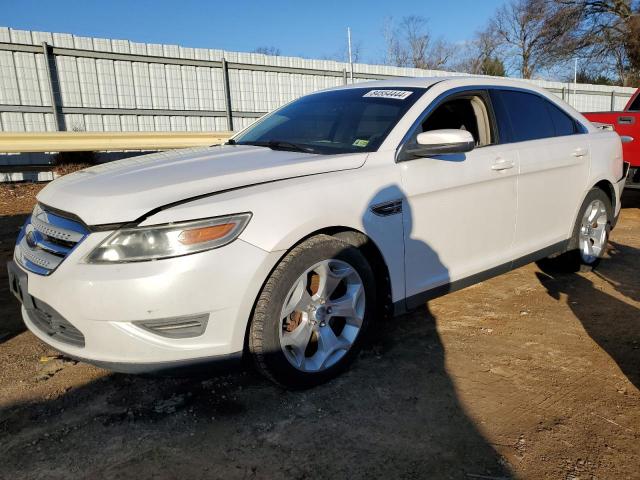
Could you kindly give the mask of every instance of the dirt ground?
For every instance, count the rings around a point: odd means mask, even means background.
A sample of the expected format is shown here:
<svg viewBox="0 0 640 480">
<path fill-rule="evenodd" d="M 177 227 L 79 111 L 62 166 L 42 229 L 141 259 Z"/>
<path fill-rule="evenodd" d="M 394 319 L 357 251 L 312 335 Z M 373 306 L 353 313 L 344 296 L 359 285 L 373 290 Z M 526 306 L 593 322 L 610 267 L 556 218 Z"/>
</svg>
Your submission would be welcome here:
<svg viewBox="0 0 640 480">
<path fill-rule="evenodd" d="M 249 369 L 218 375 L 165 378 L 120 375 L 64 359 L 23 329 L 16 301 L 9 295 L 5 270 L 0 271 L 0 478 L 170 478 L 292 478 L 408 478 L 494 479 L 498 478 L 603 479 L 640 478 L 640 192 L 627 192 L 620 223 L 612 235 L 608 257 L 596 272 L 552 277 L 531 265 L 433 301 L 419 311 L 384 324 L 349 372 L 325 386 L 302 392 L 288 392 L 271 385 Z M 0 194 L 0 255 L 9 260 L 17 230 L 32 205 L 35 186 L 25 186 Z"/>
</svg>

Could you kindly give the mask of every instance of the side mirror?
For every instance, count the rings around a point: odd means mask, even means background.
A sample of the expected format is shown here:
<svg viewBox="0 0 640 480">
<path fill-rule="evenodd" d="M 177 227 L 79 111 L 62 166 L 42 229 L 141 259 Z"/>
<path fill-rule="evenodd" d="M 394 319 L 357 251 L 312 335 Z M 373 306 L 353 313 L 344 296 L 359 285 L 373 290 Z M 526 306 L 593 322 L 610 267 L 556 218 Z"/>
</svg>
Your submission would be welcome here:
<svg viewBox="0 0 640 480">
<path fill-rule="evenodd" d="M 435 155 L 470 152 L 475 146 L 475 141 L 470 132 L 464 130 L 454 129 L 442 129 L 424 132 L 417 135 L 417 143 L 408 147 L 405 151 L 408 155 L 422 157 Z"/>
</svg>

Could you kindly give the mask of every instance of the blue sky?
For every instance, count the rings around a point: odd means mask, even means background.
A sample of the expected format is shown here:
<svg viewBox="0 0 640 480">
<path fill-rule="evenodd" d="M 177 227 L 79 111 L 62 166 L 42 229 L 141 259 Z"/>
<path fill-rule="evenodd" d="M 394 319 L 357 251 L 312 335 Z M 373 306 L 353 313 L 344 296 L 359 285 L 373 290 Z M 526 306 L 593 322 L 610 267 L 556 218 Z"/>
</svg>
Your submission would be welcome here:
<svg viewBox="0 0 640 480">
<path fill-rule="evenodd" d="M 487 19 L 504 0 L 424 0 L 344 1 L 326 0 L 313 2 L 274 0 L 260 2 L 244 0 L 225 1 L 165 0 L 146 1 L 102 0 L 0 0 L 0 26 L 22 29 L 73 33 L 78 35 L 128 39 L 142 42 L 179 44 L 183 46 L 213 48 L 241 51 L 250 51 L 259 46 L 275 46 L 285 55 L 315 57 L 336 55 L 343 50 L 346 42 L 346 27 L 351 25 L 354 41 L 361 42 L 363 61 L 376 62 L 383 58 L 384 45 L 381 34 L 385 17 L 391 16 L 399 20 L 403 16 L 414 14 L 429 18 L 429 28 L 435 36 L 441 36 L 453 42 L 463 42 L 485 23 Z"/>
</svg>

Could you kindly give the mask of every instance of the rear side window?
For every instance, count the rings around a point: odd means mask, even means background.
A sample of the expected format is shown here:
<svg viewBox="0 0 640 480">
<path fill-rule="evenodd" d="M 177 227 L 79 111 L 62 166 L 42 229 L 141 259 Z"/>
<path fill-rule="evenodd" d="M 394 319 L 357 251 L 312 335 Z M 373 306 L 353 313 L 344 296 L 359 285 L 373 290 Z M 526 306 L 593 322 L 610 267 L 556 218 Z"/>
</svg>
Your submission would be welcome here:
<svg viewBox="0 0 640 480">
<path fill-rule="evenodd" d="M 635 98 L 632 104 L 630 105 L 629 110 L 632 111 L 640 111 L 640 93 L 638 93 Z"/>
<path fill-rule="evenodd" d="M 511 126 L 511 142 L 519 142 L 552 137 L 556 134 L 554 125 L 551 114 L 547 106 L 547 101 L 533 94 L 514 91 L 500 91 L 499 95 L 503 102 L 503 105 L 509 117 Z"/>
<path fill-rule="evenodd" d="M 555 136 L 563 136 L 572 135 L 577 132 L 575 120 L 550 102 L 545 102 L 549 110 L 555 130 Z"/>
</svg>

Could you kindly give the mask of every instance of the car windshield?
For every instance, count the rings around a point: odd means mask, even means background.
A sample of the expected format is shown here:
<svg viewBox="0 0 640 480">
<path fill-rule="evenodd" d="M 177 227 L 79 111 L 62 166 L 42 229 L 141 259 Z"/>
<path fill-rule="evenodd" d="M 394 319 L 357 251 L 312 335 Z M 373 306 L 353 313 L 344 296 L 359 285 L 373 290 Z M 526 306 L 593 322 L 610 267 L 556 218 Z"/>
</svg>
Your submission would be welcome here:
<svg viewBox="0 0 640 480">
<path fill-rule="evenodd" d="M 425 88 L 395 87 L 397 88 L 355 88 L 323 92 L 305 96 L 275 111 L 257 122 L 236 138 L 233 143 L 243 145 L 258 145 L 275 149 L 305 151 L 310 153 L 329 154 L 364 152 L 369 152 L 377 150 L 391 130 L 407 111 L 426 90 Z"/>
</svg>

